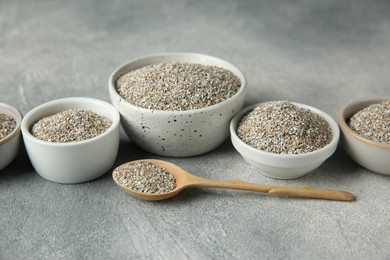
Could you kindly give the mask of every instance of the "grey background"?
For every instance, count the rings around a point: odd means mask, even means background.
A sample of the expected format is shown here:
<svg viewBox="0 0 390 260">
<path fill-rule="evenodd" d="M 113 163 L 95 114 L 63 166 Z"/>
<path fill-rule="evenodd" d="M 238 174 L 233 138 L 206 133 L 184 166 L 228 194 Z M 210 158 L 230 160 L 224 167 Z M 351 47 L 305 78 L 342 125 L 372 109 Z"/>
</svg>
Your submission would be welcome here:
<svg viewBox="0 0 390 260">
<path fill-rule="evenodd" d="M 115 68 L 131 59 L 150 54 L 171 51 L 199 52 L 222 58 L 238 66 L 246 76 L 249 83 L 246 104 L 272 100 L 289 100 L 315 106 L 336 118 L 338 110 L 351 100 L 365 96 L 390 95 L 390 3 L 386 1 L 251 1 L 247 0 L 203 1 L 124 1 L 24 1 L 0 0 L 0 100 L 17 106 L 24 114 L 41 103 L 58 98 L 73 96 L 86 96 L 108 101 L 107 78 Z M 357 201 L 350 203 L 266 196 L 247 192 L 211 189 L 191 189 L 170 200 L 158 202 L 145 202 L 132 197 L 117 188 L 109 173 L 94 181 L 76 185 L 62 185 L 47 181 L 36 174 L 23 150 L 13 163 L 0 172 L 0 259 L 7 259 L 132 259 L 315 259 L 390 259 L 390 178 L 365 170 L 350 160 L 341 148 L 318 169 L 302 178 L 288 181 L 270 179 L 260 174 L 243 160 L 228 140 L 221 147 L 205 155 L 189 158 L 164 158 L 197 175 L 217 179 L 237 178 L 259 183 L 294 186 L 310 185 L 325 188 L 348 190 L 356 195 Z M 137 158 L 160 158 L 136 148 L 122 133 L 120 149 L 115 166 Z"/>
</svg>

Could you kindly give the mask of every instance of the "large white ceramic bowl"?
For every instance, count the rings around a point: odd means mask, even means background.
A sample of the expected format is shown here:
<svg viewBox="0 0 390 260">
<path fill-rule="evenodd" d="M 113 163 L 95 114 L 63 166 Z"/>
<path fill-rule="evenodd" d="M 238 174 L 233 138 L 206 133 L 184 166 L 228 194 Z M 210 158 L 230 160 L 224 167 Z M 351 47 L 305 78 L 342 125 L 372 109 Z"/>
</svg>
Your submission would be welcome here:
<svg viewBox="0 0 390 260">
<path fill-rule="evenodd" d="M 390 175 L 390 145 L 388 144 L 380 143 L 369 140 L 363 137 L 354 131 L 348 126 L 347 121 L 354 114 L 360 110 L 376 103 L 381 103 L 379 102 L 390 100 L 390 96 L 385 97 L 369 97 L 356 100 L 353 101 L 342 108 L 338 116 L 338 121 L 341 131 L 341 145 L 349 156 L 356 162 L 367 169 L 380 174 Z"/>
<path fill-rule="evenodd" d="M 110 77 L 108 85 L 111 101 L 120 113 L 122 126 L 129 138 L 137 145 L 143 149 L 155 154 L 164 156 L 181 157 L 193 156 L 205 153 L 212 150 L 220 145 L 229 135 L 229 124 L 232 117 L 243 107 L 246 88 L 246 80 L 243 74 L 238 68 L 227 62 L 217 58 L 201 54 L 187 53 L 168 53 L 148 56 L 133 60 L 115 70 Z M 174 62 L 195 63 L 205 65 L 214 65 L 229 70 L 239 77 L 241 82 L 241 87 L 237 93 L 229 99 L 209 107 L 199 109 L 184 111 L 175 111 L 153 110 L 135 106 L 122 98 L 115 89 L 116 80 L 122 75 L 134 70 L 153 64 L 165 62 Z"/>
<path fill-rule="evenodd" d="M 0 102 L 0 112 L 5 114 L 13 118 L 16 122 L 16 126 L 14 130 L 7 136 L 0 140 L 0 170 L 2 169 L 12 162 L 18 153 L 19 151 L 21 140 L 20 127 L 22 119 L 22 114 L 14 107 L 8 104 Z"/>
<path fill-rule="evenodd" d="M 31 162 L 37 173 L 44 178 L 51 181 L 61 183 L 79 183 L 89 181 L 101 176 L 110 170 L 114 163 L 117 155 L 119 144 L 119 140 L 120 118 L 119 114 L 111 104 L 97 99 L 78 97 L 57 99 L 38 106 L 26 114 L 22 121 L 21 128 L 22 133 L 27 152 Z M 107 118 L 112 121 L 111 127 L 101 134 L 93 138 L 83 141 L 67 143 L 54 143 L 41 140 L 35 137 L 29 132 L 32 124 L 45 117 L 69 109 L 80 109 L 89 110 Z"/>
<path fill-rule="evenodd" d="M 235 116 L 232 120 L 230 126 L 231 139 L 234 147 L 250 165 L 254 166 L 258 170 L 264 175 L 278 179 L 292 179 L 300 177 L 312 171 L 318 167 L 335 152 L 339 139 L 339 129 L 337 123 L 329 115 L 322 111 L 313 107 L 307 105 L 296 103 L 292 103 L 299 107 L 308 109 L 319 115 L 328 122 L 332 130 L 333 136 L 332 141 L 324 147 L 309 153 L 299 154 L 277 154 L 260 150 L 249 145 L 242 141 L 237 135 L 236 131 L 241 118 L 256 107 L 263 103 L 259 103 L 246 107 Z"/>
</svg>

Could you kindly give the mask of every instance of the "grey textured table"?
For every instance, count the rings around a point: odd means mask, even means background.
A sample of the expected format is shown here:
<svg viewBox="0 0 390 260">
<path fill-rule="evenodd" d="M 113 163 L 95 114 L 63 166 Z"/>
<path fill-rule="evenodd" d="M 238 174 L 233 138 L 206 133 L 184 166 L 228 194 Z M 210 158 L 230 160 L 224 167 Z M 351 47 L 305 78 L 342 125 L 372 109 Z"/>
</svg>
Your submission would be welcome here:
<svg viewBox="0 0 390 260">
<path fill-rule="evenodd" d="M 335 118 L 339 109 L 353 99 L 366 96 L 390 94 L 390 1 L 240 1 L 236 0 L 218 1 L 24 1 L 0 0 L 0 101 L 13 104 L 25 113 L 39 104 L 61 97 L 86 96 L 108 101 L 107 81 L 110 74 L 117 66 L 131 59 L 149 54 L 171 51 L 199 52 L 219 57 L 236 65 L 245 73 L 249 84 L 246 103 L 286 99 L 318 107 Z M 227 140 L 221 147 L 205 155 L 189 158 L 164 158 L 198 175 L 218 179 L 238 178 L 252 182 L 293 186 L 309 185 L 327 188 L 348 190 L 356 195 L 357 200 L 351 203 L 266 196 L 247 192 L 211 189 L 191 189 L 170 200 L 158 202 L 145 202 L 132 197 L 117 188 L 109 173 L 91 182 L 75 185 L 62 185 L 47 181 L 36 174 L 23 150 L 13 163 L 0 172 L 0 259 L 7 259 L 111 259 L 261 259 L 265 258 L 288 259 L 390 259 L 390 177 L 374 174 L 351 161 L 341 148 L 317 170 L 300 179 L 286 181 L 267 178 L 246 163 Z M 115 166 L 139 158 L 161 158 L 138 149 L 122 134 L 119 154 Z"/>
</svg>

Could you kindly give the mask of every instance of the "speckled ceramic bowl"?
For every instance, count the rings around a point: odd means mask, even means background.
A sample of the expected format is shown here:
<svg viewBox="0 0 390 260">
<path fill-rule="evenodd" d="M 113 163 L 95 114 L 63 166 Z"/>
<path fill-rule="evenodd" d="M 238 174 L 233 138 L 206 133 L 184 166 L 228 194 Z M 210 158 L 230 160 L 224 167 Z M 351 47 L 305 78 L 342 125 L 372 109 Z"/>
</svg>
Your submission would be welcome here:
<svg viewBox="0 0 390 260">
<path fill-rule="evenodd" d="M 16 126 L 12 132 L 4 138 L 0 140 L 0 170 L 2 169 L 12 162 L 18 153 L 19 151 L 21 140 L 20 127 L 22 119 L 22 114 L 14 107 L 8 104 L 0 102 L 0 112 L 5 114 L 13 118 L 16 122 Z"/>
<path fill-rule="evenodd" d="M 100 100 L 89 98 L 74 97 L 54 100 L 38 106 L 27 113 L 22 121 L 21 130 L 28 155 L 33 166 L 39 175 L 48 180 L 60 183 L 79 183 L 89 181 L 99 177 L 109 171 L 115 161 L 118 152 L 119 142 L 120 116 L 116 109 L 110 104 Z M 41 140 L 35 137 L 30 133 L 30 129 L 33 124 L 43 118 L 66 110 L 69 109 L 82 109 L 91 111 L 99 115 L 104 116 L 112 121 L 112 125 L 103 133 L 93 138 L 78 142 L 62 143 L 54 143 Z"/>
<path fill-rule="evenodd" d="M 310 106 L 293 102 L 296 106 L 308 109 L 324 118 L 329 124 L 332 130 L 333 136 L 332 141 L 322 148 L 309 153 L 299 154 L 277 154 L 260 150 L 248 145 L 239 138 L 236 132 L 239 123 L 242 117 L 250 111 L 263 103 L 259 103 L 247 107 L 242 110 L 232 119 L 230 126 L 231 139 L 234 147 L 242 156 L 246 161 L 266 176 L 278 179 L 294 179 L 305 175 L 318 167 L 328 158 L 334 153 L 337 147 L 340 135 L 338 125 L 329 115 L 322 111 Z"/>
<path fill-rule="evenodd" d="M 217 58 L 201 54 L 183 53 L 168 53 L 149 56 L 133 60 L 114 71 L 109 80 L 109 92 L 112 104 L 117 108 L 121 115 L 121 123 L 123 128 L 130 139 L 140 147 L 152 153 L 164 156 L 181 157 L 193 156 L 205 153 L 219 146 L 229 136 L 229 123 L 232 117 L 243 107 L 244 101 L 244 94 L 246 90 L 246 80 L 242 72 L 230 63 Z M 116 81 L 120 76 L 129 72 L 143 67 L 149 65 L 164 62 L 177 62 L 194 63 L 206 65 L 214 65 L 229 70 L 239 77 L 241 82 L 241 87 L 237 93 L 229 99 L 209 107 L 199 109 L 184 111 L 174 111 L 152 110 L 135 106 L 124 100 L 117 92 L 115 87 Z"/>
<path fill-rule="evenodd" d="M 369 97 L 360 99 L 353 101 L 342 108 L 339 114 L 338 121 L 341 131 L 341 145 L 348 155 L 356 162 L 367 169 L 380 174 L 390 175 L 390 145 L 376 142 L 367 139 L 358 134 L 349 127 L 347 123 L 348 119 L 354 114 L 360 110 L 373 104 L 388 100 L 390 100 L 390 96 L 386 97 Z"/>
</svg>

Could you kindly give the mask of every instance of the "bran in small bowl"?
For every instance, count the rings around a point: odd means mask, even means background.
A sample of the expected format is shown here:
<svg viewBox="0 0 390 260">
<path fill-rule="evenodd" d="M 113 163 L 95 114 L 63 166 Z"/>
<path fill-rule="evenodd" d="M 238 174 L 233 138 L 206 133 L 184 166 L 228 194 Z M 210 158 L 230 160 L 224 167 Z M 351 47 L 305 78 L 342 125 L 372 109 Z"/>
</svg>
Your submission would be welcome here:
<svg viewBox="0 0 390 260">
<path fill-rule="evenodd" d="M 390 97 L 382 96 L 377 97 L 366 97 L 352 101 L 341 109 L 339 114 L 338 121 L 341 131 L 341 144 L 344 149 L 351 159 L 368 170 L 381 174 L 390 175 Z"/>
<path fill-rule="evenodd" d="M 22 122 L 21 128 L 27 152 L 31 162 L 34 168 L 39 175 L 46 179 L 54 182 L 71 184 L 84 182 L 93 180 L 108 172 L 114 163 L 118 152 L 119 144 L 119 128 L 120 118 L 119 114 L 111 104 L 100 100 L 90 98 L 78 97 L 72 97 L 50 101 L 36 107 L 27 113 Z"/>
<path fill-rule="evenodd" d="M 79 109 L 68 109 L 43 118 L 32 125 L 30 130 L 32 135 L 37 138 L 44 141 L 58 143 L 64 143 L 84 141 L 95 137 L 103 133 L 112 125 L 112 121 L 89 110 Z"/>
<path fill-rule="evenodd" d="M 4 168 L 12 162 L 18 154 L 21 142 L 20 126 L 22 119 L 22 115 L 19 110 L 12 106 L 8 104 L 0 102 L 0 170 Z"/>
<path fill-rule="evenodd" d="M 339 129 L 335 121 L 327 114 L 313 107 L 297 103 L 292 103 L 285 101 L 273 101 L 253 105 L 245 108 L 234 117 L 230 125 L 231 138 L 233 145 L 246 161 L 257 169 L 263 174 L 272 178 L 285 179 L 291 179 L 300 177 L 312 171 L 319 166 L 329 157 L 333 154 L 336 149 L 339 138 Z"/>
</svg>

